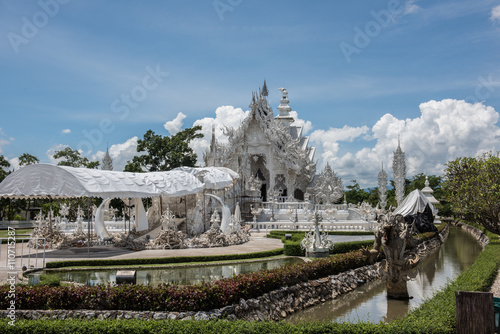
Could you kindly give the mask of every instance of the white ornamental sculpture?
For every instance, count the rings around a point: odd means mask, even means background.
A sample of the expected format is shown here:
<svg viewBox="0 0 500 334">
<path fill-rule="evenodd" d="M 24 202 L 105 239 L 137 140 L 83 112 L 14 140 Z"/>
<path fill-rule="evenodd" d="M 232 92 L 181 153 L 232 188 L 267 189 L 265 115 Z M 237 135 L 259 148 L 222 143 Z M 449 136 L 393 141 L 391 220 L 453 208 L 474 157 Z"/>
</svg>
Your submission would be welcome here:
<svg viewBox="0 0 500 334">
<path fill-rule="evenodd" d="M 211 216 L 210 222 L 212 223 L 212 228 L 217 229 L 219 229 L 220 223 L 221 221 L 220 216 L 217 209 L 216 208 Z"/>
<path fill-rule="evenodd" d="M 382 163 L 382 168 L 378 175 L 378 181 L 379 201 L 379 208 L 384 211 L 387 205 L 387 189 L 388 191 L 387 182 L 388 174 L 385 172 L 383 168 L 383 164 Z"/>
<path fill-rule="evenodd" d="M 171 211 L 169 206 L 167 206 L 167 208 L 162 215 L 160 219 L 161 223 L 161 229 L 172 230 L 177 230 L 177 228 L 175 224 L 175 216 Z"/>
<path fill-rule="evenodd" d="M 83 219 L 82 217 L 84 213 L 82 209 L 78 205 L 77 212 L 77 222 L 76 220 L 77 225 L 75 233 L 78 234 L 82 234 L 83 232 Z"/>
<path fill-rule="evenodd" d="M 337 202 L 342 196 L 344 192 L 343 188 L 343 184 L 341 178 L 338 178 L 327 162 L 327 164 L 325 168 L 318 177 L 314 191 L 316 195 L 316 202 L 321 202 L 325 204 L 332 204 Z"/>
<path fill-rule="evenodd" d="M 262 208 L 261 208 L 256 205 L 252 204 L 251 207 L 251 213 L 254 217 L 253 218 L 253 222 L 256 223 L 257 221 L 257 216 L 262 212 Z"/>
<path fill-rule="evenodd" d="M 67 222 L 67 218 L 66 217 L 69 213 L 70 206 L 68 204 L 64 203 L 63 202 L 60 206 L 59 214 L 62 216 L 62 220 L 63 222 Z"/>
<path fill-rule="evenodd" d="M 322 220 L 321 215 L 316 211 L 314 215 L 314 231 L 307 232 L 304 238 L 300 244 L 301 248 L 305 250 L 305 257 L 328 257 L 330 249 L 333 249 L 334 245 L 332 241 L 329 239 L 327 234 L 323 230 L 323 233 L 320 233 L 319 228 L 319 224 Z"/>
</svg>

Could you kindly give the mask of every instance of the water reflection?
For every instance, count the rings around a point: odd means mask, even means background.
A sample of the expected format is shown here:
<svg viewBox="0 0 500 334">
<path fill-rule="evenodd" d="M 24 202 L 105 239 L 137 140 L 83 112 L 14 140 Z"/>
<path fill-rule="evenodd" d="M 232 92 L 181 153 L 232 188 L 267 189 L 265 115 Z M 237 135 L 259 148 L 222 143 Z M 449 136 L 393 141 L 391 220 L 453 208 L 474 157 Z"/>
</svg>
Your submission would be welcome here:
<svg viewBox="0 0 500 334">
<path fill-rule="evenodd" d="M 204 282 L 212 282 L 235 275 L 257 271 L 263 269 L 271 269 L 285 265 L 299 263 L 303 261 L 295 257 L 280 259 L 247 263 L 208 266 L 186 267 L 155 269 L 137 269 L 137 284 L 147 284 L 155 286 L 164 283 L 172 283 L 184 285 L 198 284 Z M 83 271 L 71 271 L 56 273 L 65 281 L 71 281 L 90 285 L 101 284 L 106 284 L 110 282 L 116 282 L 116 270 L 105 270 L 91 271 L 85 270 Z"/>
<path fill-rule="evenodd" d="M 444 287 L 449 280 L 457 276 L 467 268 L 475 261 L 481 250 L 480 246 L 474 238 L 464 231 L 452 228 L 447 240 L 440 250 L 430 255 L 421 263 L 417 277 L 408 283 L 408 293 L 414 298 L 408 301 L 387 300 L 386 296 L 385 285 L 382 281 L 370 282 L 352 292 L 335 299 L 296 313 L 291 315 L 286 321 L 293 323 L 305 321 L 323 321 L 350 322 L 355 323 L 365 321 L 376 323 L 382 321 L 391 321 L 406 315 L 410 308 L 416 307 L 422 303 L 425 298 L 432 296 L 433 292 Z"/>
</svg>

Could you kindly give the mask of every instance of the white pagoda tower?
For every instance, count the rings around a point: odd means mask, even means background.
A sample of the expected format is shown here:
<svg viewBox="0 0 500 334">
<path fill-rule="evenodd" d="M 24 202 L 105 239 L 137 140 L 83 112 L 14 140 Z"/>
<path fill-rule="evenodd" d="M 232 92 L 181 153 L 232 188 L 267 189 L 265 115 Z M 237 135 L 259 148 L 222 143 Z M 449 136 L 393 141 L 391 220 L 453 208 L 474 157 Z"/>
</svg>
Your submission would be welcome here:
<svg viewBox="0 0 500 334">
<path fill-rule="evenodd" d="M 398 140 L 398 147 L 394 153 L 393 164 L 393 174 L 395 186 L 395 192 L 397 204 L 400 205 L 404 199 L 405 193 L 406 170 L 405 155 L 401 148 L 399 137 Z"/>
<path fill-rule="evenodd" d="M 378 175 L 378 183 L 379 201 L 380 209 L 385 210 L 385 209 L 387 205 L 387 189 L 388 191 L 387 180 L 388 176 L 383 167 L 383 162 L 382 164 L 382 168 Z"/>
<path fill-rule="evenodd" d="M 105 155 L 102 161 L 102 170 L 108 170 L 112 171 L 113 169 L 113 168 L 112 160 L 109 153 L 109 147 L 108 147 Z"/>
</svg>

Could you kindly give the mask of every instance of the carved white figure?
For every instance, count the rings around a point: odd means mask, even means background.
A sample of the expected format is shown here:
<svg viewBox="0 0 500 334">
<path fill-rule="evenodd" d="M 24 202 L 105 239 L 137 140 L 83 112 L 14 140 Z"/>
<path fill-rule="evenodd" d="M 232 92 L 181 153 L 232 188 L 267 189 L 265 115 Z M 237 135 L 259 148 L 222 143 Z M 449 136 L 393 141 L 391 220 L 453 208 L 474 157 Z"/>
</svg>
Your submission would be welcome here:
<svg viewBox="0 0 500 334">
<path fill-rule="evenodd" d="M 313 218 L 314 226 L 314 231 L 307 232 L 304 238 L 300 244 L 302 249 L 306 250 L 306 256 L 317 257 L 327 257 L 329 253 L 329 250 L 333 248 L 334 246 L 333 242 L 329 239 L 327 234 L 323 230 L 323 233 L 320 233 L 319 228 L 319 224 L 322 220 L 322 216 L 316 211 Z"/>
</svg>

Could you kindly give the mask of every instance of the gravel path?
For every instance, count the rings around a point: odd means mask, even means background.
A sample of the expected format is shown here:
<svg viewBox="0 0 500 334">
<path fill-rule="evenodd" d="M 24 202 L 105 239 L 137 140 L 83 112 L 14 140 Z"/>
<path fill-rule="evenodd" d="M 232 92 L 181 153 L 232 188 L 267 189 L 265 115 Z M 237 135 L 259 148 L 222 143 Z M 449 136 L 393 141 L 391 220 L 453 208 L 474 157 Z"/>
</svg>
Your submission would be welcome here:
<svg viewBox="0 0 500 334">
<path fill-rule="evenodd" d="M 494 295 L 494 297 L 500 297 L 500 269 L 499 271 L 495 280 L 495 281 L 491 287 L 490 292 L 492 292 Z"/>
</svg>

